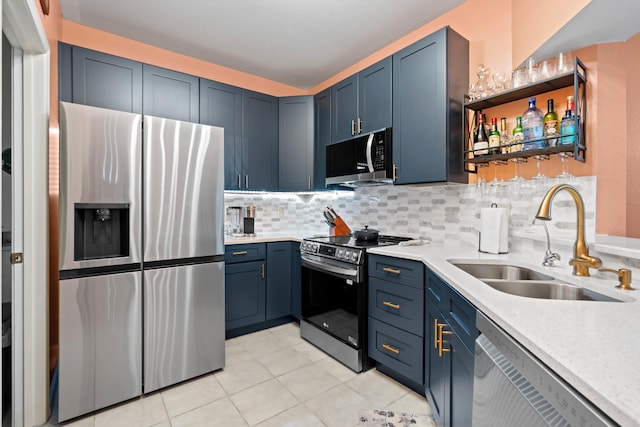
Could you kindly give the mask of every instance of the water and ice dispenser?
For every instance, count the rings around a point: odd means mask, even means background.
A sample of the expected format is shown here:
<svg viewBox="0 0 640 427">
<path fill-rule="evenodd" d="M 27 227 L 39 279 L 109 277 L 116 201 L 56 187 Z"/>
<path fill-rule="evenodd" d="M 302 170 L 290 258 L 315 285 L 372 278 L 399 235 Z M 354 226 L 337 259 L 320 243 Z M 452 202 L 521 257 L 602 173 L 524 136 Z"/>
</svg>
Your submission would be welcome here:
<svg viewBox="0 0 640 427">
<path fill-rule="evenodd" d="M 129 204 L 93 204 L 75 203 L 75 210 L 74 257 L 75 261 L 129 256 Z"/>
</svg>

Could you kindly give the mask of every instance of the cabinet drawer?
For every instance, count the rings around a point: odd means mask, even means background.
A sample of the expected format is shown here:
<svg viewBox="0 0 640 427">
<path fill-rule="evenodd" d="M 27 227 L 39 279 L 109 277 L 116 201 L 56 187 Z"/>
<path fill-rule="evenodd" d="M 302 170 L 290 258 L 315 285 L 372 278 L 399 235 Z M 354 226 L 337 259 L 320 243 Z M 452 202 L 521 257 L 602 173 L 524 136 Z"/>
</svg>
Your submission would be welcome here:
<svg viewBox="0 0 640 427">
<path fill-rule="evenodd" d="M 423 338 L 424 291 L 419 289 L 383 280 L 374 277 L 370 279 L 368 293 L 369 311 L 369 315 L 376 319 L 412 333 Z"/>
<path fill-rule="evenodd" d="M 264 260 L 266 257 L 266 244 L 262 243 L 255 243 L 253 244 L 242 244 L 225 246 L 225 263 L 229 264 L 233 263 L 260 260 Z"/>
<path fill-rule="evenodd" d="M 475 346 L 474 342 L 478 335 L 478 331 L 475 325 L 476 319 L 476 311 L 475 307 L 453 289 L 449 289 L 448 308 L 444 313 L 448 323 L 459 336 L 462 341 L 472 352 Z"/>
<path fill-rule="evenodd" d="M 415 288 L 424 289 L 424 266 L 421 262 L 396 258 L 377 255 L 370 255 L 368 259 L 369 262 L 368 271 L 369 276 L 407 285 Z"/>
<path fill-rule="evenodd" d="M 449 285 L 432 272 L 427 269 L 426 278 L 426 287 L 425 291 L 427 300 L 431 301 L 440 312 L 447 312 L 448 308 L 448 302 L 450 289 Z"/>
<path fill-rule="evenodd" d="M 390 326 L 369 316 L 368 327 L 369 325 L 368 339 L 368 351 L 371 358 L 419 384 L 423 384 L 423 354 L 424 342 L 422 338 L 394 327 Z"/>
</svg>

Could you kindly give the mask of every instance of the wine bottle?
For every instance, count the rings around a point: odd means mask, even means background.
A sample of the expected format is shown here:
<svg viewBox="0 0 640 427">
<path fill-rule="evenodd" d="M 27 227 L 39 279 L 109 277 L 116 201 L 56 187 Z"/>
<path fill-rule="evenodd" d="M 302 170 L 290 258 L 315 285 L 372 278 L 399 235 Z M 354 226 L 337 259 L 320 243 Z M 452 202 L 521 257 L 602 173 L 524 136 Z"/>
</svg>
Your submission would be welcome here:
<svg viewBox="0 0 640 427">
<path fill-rule="evenodd" d="M 567 96 L 567 106 L 565 111 L 565 115 L 562 120 L 560 126 L 561 130 L 560 132 L 561 136 L 560 145 L 566 145 L 573 144 L 575 141 L 575 120 L 573 111 L 574 109 L 574 96 Z"/>
<path fill-rule="evenodd" d="M 548 112 L 544 116 L 543 120 L 544 126 L 544 137 L 551 137 L 560 134 L 560 124 L 558 120 L 558 116 L 554 109 L 554 100 L 552 99 L 547 100 Z M 546 145 L 550 147 L 555 147 L 558 143 L 558 138 L 551 138 L 546 140 Z"/>
<path fill-rule="evenodd" d="M 478 125 L 477 126 L 473 138 L 474 146 L 474 156 L 480 156 L 488 154 L 488 137 L 484 123 L 484 116 L 481 111 L 478 111 L 477 116 Z"/>
<path fill-rule="evenodd" d="M 516 116 L 516 125 L 512 131 L 513 139 L 511 147 L 510 152 L 517 152 L 522 151 L 522 142 L 524 141 L 524 137 L 522 125 L 522 120 L 521 116 Z"/>
<path fill-rule="evenodd" d="M 500 153 L 504 154 L 509 153 L 510 149 L 510 139 L 508 131 L 507 133 L 507 128 L 506 117 L 502 117 L 500 127 Z"/>
<path fill-rule="evenodd" d="M 497 118 L 493 117 L 491 125 L 491 130 L 489 134 L 489 154 L 494 155 L 499 154 L 500 150 L 500 134 L 497 128 Z"/>
</svg>

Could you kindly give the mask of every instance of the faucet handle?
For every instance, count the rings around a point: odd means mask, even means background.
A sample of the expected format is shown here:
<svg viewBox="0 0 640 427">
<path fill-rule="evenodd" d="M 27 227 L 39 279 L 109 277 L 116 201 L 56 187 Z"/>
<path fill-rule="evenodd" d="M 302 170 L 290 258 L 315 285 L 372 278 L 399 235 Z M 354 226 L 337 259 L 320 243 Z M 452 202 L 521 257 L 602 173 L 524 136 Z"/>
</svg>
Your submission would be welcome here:
<svg viewBox="0 0 640 427">
<path fill-rule="evenodd" d="M 572 258 L 569 262 L 570 265 L 574 266 L 574 269 L 580 266 L 583 271 L 582 274 L 578 273 L 573 273 L 580 276 L 589 276 L 588 268 L 598 269 L 602 266 L 602 262 L 600 258 L 594 256 L 584 255 L 583 256 Z"/>
<path fill-rule="evenodd" d="M 545 254 L 544 259 L 542 264 L 545 266 L 554 266 L 554 262 L 556 261 L 560 261 L 561 259 L 560 255 L 558 253 L 554 252 L 549 249 L 546 250 Z"/>
<path fill-rule="evenodd" d="M 599 271 L 604 272 L 610 272 L 616 274 L 618 277 L 619 285 L 616 286 L 616 288 L 627 290 L 636 290 L 631 286 L 632 274 L 632 270 L 623 268 L 617 270 L 605 268 L 600 268 Z"/>
</svg>

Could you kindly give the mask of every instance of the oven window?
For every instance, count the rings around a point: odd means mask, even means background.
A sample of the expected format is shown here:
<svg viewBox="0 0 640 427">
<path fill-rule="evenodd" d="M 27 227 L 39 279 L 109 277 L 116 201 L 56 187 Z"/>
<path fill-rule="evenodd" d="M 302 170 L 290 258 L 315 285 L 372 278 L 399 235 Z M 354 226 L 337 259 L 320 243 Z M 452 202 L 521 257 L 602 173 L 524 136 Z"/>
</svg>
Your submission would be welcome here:
<svg viewBox="0 0 640 427">
<path fill-rule="evenodd" d="M 346 280 L 327 273 L 302 267 L 302 315 L 303 319 L 329 334 L 355 348 L 361 348 L 363 337 L 361 336 L 364 313 L 364 285 L 355 283 L 349 285 Z"/>
</svg>

